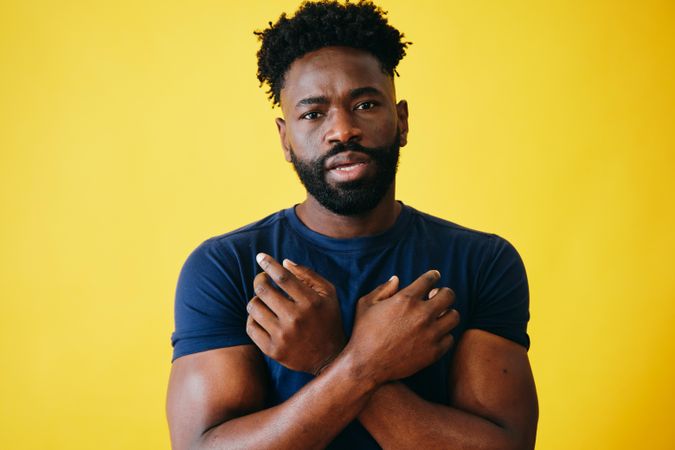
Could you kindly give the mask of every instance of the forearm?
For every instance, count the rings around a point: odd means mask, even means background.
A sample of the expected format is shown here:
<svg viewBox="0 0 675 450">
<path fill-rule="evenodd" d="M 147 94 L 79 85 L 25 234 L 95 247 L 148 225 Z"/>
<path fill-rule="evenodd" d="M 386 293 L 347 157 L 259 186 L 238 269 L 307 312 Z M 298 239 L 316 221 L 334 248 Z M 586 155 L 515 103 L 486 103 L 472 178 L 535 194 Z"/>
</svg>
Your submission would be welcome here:
<svg viewBox="0 0 675 450">
<path fill-rule="evenodd" d="M 421 398 L 401 382 L 382 385 L 371 397 L 367 405 L 359 414 L 358 419 L 383 448 L 392 449 L 446 448 L 451 449 L 517 449 L 532 448 L 533 444 L 524 443 L 509 429 L 485 418 L 465 412 L 453 407 L 429 402 Z"/>
<path fill-rule="evenodd" d="M 350 422 L 355 419 L 377 387 L 375 383 L 362 375 L 362 371 L 347 353 L 341 356 L 319 376 L 305 386 L 288 400 L 277 406 L 247 415 L 231 419 L 205 432 L 192 448 L 199 449 L 250 448 L 301 449 L 324 448 Z"/>
</svg>

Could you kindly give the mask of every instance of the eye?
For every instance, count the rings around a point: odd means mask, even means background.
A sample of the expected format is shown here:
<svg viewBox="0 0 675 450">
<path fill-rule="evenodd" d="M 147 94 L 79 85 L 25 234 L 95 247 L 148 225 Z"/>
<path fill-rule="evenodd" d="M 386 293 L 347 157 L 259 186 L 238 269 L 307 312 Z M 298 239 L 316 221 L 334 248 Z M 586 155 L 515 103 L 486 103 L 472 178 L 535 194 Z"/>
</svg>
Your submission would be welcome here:
<svg viewBox="0 0 675 450">
<path fill-rule="evenodd" d="M 311 111 L 301 115 L 300 118 L 304 120 L 313 120 L 317 119 L 323 115 L 319 112 L 315 111 Z"/>
<path fill-rule="evenodd" d="M 376 103 L 372 101 L 366 101 L 361 103 L 360 103 L 354 108 L 357 110 L 369 110 L 375 107 L 376 105 Z"/>
</svg>

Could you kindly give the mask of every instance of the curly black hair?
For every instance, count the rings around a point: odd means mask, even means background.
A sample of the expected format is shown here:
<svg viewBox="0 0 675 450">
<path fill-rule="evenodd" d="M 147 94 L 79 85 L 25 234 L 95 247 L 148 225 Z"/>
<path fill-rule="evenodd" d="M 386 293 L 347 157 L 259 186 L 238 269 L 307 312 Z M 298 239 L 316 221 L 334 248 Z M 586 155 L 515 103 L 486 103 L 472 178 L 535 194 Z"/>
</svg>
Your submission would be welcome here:
<svg viewBox="0 0 675 450">
<path fill-rule="evenodd" d="M 356 3 L 347 2 L 343 4 L 336 1 L 304 1 L 291 19 L 283 12 L 276 23 L 269 22 L 269 28 L 254 33 L 262 43 L 257 55 L 258 61 L 257 76 L 261 86 L 266 83 L 268 87 L 267 95 L 274 105 L 280 105 L 280 92 L 283 87 L 285 75 L 293 61 L 307 53 L 328 46 L 342 46 L 354 48 L 369 52 L 379 60 L 382 70 L 390 76 L 397 75 L 396 67 L 406 53 L 406 48 L 412 43 L 403 40 L 404 35 L 388 23 L 385 11 L 368 0 L 361 0 Z"/>
</svg>

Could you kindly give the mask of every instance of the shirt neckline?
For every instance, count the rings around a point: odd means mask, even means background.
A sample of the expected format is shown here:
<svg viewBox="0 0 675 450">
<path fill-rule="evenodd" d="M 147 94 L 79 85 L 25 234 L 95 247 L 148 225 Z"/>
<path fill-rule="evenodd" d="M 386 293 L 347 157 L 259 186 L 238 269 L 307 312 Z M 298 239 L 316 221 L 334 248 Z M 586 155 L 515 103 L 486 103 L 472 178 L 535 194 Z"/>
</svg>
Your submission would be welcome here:
<svg viewBox="0 0 675 450">
<path fill-rule="evenodd" d="M 329 237 L 316 232 L 308 228 L 298 217 L 295 211 L 295 206 L 289 208 L 282 211 L 284 217 L 295 232 L 302 238 L 319 247 L 333 251 L 341 251 L 350 252 L 370 250 L 387 246 L 397 242 L 404 232 L 409 224 L 412 217 L 412 208 L 400 202 L 401 204 L 401 210 L 395 222 L 390 228 L 379 234 L 353 238 L 342 239 Z"/>
</svg>

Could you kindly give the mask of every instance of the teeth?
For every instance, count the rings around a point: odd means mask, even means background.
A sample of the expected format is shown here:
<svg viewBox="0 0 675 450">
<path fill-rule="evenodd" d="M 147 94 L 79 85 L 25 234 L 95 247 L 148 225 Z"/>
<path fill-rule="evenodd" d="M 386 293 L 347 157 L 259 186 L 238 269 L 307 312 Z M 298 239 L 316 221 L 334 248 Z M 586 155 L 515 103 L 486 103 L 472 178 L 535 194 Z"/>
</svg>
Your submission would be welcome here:
<svg viewBox="0 0 675 450">
<path fill-rule="evenodd" d="M 350 171 L 357 167 L 358 166 L 364 164 L 362 163 L 357 163 L 352 165 L 346 166 L 342 166 L 335 168 L 335 170 L 344 171 Z"/>
</svg>

